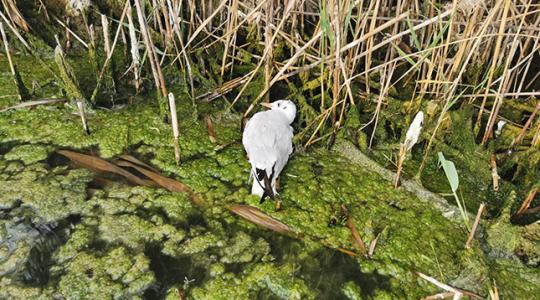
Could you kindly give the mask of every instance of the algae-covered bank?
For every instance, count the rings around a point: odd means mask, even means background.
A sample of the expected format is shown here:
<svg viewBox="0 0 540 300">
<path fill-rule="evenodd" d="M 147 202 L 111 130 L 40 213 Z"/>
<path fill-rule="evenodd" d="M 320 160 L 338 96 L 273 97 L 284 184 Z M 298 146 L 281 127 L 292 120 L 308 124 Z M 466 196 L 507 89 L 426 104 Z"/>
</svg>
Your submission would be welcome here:
<svg viewBox="0 0 540 300">
<path fill-rule="evenodd" d="M 434 1 L 421 5 L 412 1 L 213 1 L 2 1 L 0 20 L 3 47 L 0 56 L 0 299 L 536 299 L 540 293 L 540 101 L 536 100 L 538 83 L 538 9 L 504 0 L 478 4 L 474 1 Z M 294 151 L 280 177 L 275 201 L 250 194 L 250 165 L 241 141 L 245 120 L 263 109 L 258 103 L 275 99 L 291 99 L 298 108 L 294 127 Z"/>
</svg>

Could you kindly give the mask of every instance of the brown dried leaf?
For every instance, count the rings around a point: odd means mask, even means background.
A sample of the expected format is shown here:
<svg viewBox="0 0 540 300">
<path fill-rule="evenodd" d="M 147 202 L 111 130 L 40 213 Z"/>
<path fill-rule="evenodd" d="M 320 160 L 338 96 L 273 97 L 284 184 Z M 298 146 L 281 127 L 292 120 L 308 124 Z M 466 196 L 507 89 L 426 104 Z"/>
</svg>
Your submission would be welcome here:
<svg viewBox="0 0 540 300">
<path fill-rule="evenodd" d="M 149 178 L 163 188 L 173 192 L 183 192 L 189 194 L 193 203 L 199 206 L 203 205 L 202 201 L 198 197 L 193 191 L 190 187 L 178 181 L 164 176 L 155 172 L 148 170 L 128 161 L 118 161 L 117 166 L 130 167 L 135 169 Z"/>
<path fill-rule="evenodd" d="M 373 256 L 378 240 L 382 232 L 381 231 L 370 243 L 370 244 L 368 252 L 368 256 L 371 257 Z"/>
<path fill-rule="evenodd" d="M 211 118 L 210 117 L 206 117 L 205 119 L 207 128 L 208 135 L 210 140 L 213 144 L 216 144 L 217 142 L 216 135 Z"/>
<path fill-rule="evenodd" d="M 114 173 L 120 175 L 124 177 L 129 181 L 135 184 L 145 186 L 149 186 L 145 181 L 129 172 L 117 166 L 98 157 L 82 154 L 68 150 L 58 150 L 57 152 L 62 155 L 66 157 L 80 165 L 91 170 L 98 171 L 102 171 Z"/>
<path fill-rule="evenodd" d="M 120 158 L 126 161 L 128 161 L 146 168 L 154 172 L 158 173 L 158 171 L 149 165 L 141 161 L 135 157 L 131 155 L 125 154 L 121 155 L 120 154 Z"/>
<path fill-rule="evenodd" d="M 227 207 L 233 212 L 243 218 L 257 225 L 271 230 L 283 234 L 290 234 L 294 232 L 286 225 L 266 214 L 257 208 L 251 206 L 245 205 L 232 205 Z"/>
</svg>

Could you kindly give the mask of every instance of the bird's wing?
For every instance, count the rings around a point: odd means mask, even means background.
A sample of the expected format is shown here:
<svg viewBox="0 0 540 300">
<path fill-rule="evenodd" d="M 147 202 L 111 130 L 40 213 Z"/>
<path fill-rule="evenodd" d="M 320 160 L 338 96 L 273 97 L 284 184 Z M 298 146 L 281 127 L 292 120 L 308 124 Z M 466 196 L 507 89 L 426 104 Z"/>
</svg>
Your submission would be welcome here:
<svg viewBox="0 0 540 300">
<path fill-rule="evenodd" d="M 266 111 L 255 115 L 246 125 L 243 135 L 243 143 L 251 163 L 255 167 L 261 169 L 270 169 L 281 156 L 288 156 L 292 150 L 292 145 L 291 141 L 292 135 L 292 129 L 286 122 L 279 112 Z"/>
</svg>

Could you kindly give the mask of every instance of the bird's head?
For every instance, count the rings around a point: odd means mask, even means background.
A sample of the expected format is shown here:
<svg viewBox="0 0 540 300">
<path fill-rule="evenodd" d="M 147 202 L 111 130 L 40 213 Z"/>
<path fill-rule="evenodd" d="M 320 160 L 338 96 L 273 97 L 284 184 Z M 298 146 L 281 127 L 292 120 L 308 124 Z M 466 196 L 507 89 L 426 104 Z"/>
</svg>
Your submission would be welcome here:
<svg viewBox="0 0 540 300">
<path fill-rule="evenodd" d="M 273 110 L 277 110 L 282 111 L 285 115 L 290 124 L 294 121 L 296 114 L 296 106 L 292 101 L 288 100 L 278 100 L 271 103 L 261 103 L 261 106 L 262 105 Z"/>
</svg>

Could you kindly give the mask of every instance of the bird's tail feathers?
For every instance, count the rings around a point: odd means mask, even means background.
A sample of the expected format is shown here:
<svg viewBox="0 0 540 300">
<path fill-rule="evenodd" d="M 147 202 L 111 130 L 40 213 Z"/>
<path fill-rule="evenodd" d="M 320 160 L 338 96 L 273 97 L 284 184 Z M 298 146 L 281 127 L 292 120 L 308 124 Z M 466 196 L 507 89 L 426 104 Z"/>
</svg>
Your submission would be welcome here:
<svg viewBox="0 0 540 300">
<path fill-rule="evenodd" d="M 253 179 L 252 194 L 257 195 L 261 197 L 260 203 L 263 203 L 267 196 L 274 200 L 274 188 L 271 183 L 272 183 L 272 179 L 274 175 L 273 169 L 272 167 L 272 172 L 269 177 L 266 171 L 267 170 L 255 168 L 253 174 Z"/>
</svg>

